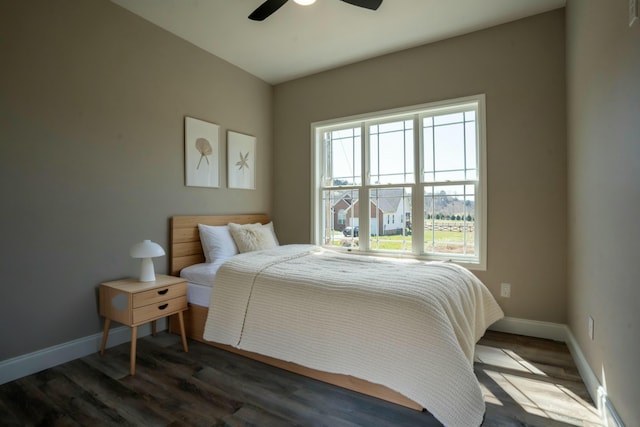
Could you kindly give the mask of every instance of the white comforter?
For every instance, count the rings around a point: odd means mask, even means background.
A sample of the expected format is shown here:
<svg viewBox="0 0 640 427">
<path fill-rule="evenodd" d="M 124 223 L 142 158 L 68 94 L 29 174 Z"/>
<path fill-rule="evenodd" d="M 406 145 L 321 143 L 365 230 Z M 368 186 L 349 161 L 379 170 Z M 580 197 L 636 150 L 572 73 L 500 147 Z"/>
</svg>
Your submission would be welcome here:
<svg viewBox="0 0 640 427">
<path fill-rule="evenodd" d="M 268 250 L 238 255 L 229 260 L 218 270 L 204 333 L 205 339 L 328 372 L 350 375 L 389 387 L 420 404 L 447 426 L 480 426 L 485 408 L 480 386 L 472 370 L 475 344 L 489 325 L 504 315 L 486 287 L 467 270 L 455 264 L 384 260 L 377 258 L 339 254 L 310 245 L 287 245 Z"/>
</svg>

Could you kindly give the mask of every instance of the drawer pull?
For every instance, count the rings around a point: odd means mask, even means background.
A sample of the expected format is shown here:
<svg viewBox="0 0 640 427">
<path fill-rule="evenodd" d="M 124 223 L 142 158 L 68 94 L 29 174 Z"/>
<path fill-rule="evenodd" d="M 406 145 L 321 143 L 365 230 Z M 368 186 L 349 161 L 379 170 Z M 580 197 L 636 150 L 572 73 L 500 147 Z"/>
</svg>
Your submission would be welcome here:
<svg viewBox="0 0 640 427">
<path fill-rule="evenodd" d="M 168 289 L 166 289 L 156 292 L 160 295 L 165 295 L 168 291 Z"/>
<path fill-rule="evenodd" d="M 159 310 L 163 310 L 167 308 L 169 304 L 167 303 L 164 304 L 158 307 Z"/>
</svg>

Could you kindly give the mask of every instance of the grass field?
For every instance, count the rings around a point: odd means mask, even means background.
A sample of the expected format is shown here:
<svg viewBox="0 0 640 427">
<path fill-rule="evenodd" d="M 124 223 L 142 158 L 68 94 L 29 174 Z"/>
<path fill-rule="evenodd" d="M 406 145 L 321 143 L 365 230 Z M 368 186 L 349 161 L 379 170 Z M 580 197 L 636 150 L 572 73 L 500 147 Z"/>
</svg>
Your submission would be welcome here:
<svg viewBox="0 0 640 427">
<path fill-rule="evenodd" d="M 461 231 L 452 231 L 438 230 L 436 226 L 435 232 L 428 228 L 424 228 L 425 252 L 452 253 L 463 253 L 464 233 Z M 394 236 L 372 236 L 370 239 L 370 249 L 375 250 L 404 251 L 411 252 L 412 246 L 412 236 L 392 235 Z M 352 239 L 343 236 L 342 233 L 336 231 L 334 234 L 333 246 L 348 246 Z M 467 253 L 470 254 L 474 253 L 474 232 L 467 232 Z M 357 243 L 358 238 L 355 239 Z"/>
</svg>

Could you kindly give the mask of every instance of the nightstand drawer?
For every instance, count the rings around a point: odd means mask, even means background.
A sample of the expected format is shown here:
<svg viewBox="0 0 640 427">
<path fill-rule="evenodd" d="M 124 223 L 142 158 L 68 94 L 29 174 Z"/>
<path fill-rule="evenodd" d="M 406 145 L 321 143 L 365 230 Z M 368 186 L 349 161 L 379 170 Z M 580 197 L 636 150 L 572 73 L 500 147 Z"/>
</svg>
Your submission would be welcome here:
<svg viewBox="0 0 640 427">
<path fill-rule="evenodd" d="M 165 301 L 183 296 L 186 296 L 187 287 L 186 282 L 179 283 L 167 286 L 133 294 L 133 308 L 136 309 L 147 305 Z"/>
<path fill-rule="evenodd" d="M 187 308 L 187 297 L 183 294 L 182 296 L 171 299 L 165 299 L 159 302 L 134 309 L 132 315 L 132 323 L 135 324 L 145 323 L 149 321 L 164 317 L 179 311 L 186 310 Z"/>
</svg>

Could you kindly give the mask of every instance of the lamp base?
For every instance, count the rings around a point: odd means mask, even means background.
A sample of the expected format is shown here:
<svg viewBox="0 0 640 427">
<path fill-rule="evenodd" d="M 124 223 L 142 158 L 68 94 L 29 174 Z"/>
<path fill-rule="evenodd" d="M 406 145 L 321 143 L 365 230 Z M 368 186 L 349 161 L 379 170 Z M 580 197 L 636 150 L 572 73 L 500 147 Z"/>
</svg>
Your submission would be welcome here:
<svg viewBox="0 0 640 427">
<path fill-rule="evenodd" d="M 152 282 L 156 280 L 155 277 L 154 266 L 153 262 L 151 258 L 143 258 L 141 265 L 141 271 L 139 281 L 144 282 Z"/>
</svg>

